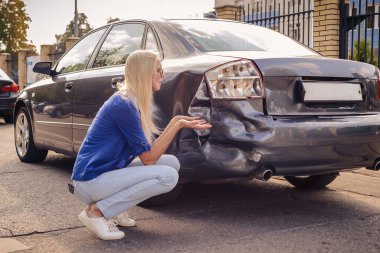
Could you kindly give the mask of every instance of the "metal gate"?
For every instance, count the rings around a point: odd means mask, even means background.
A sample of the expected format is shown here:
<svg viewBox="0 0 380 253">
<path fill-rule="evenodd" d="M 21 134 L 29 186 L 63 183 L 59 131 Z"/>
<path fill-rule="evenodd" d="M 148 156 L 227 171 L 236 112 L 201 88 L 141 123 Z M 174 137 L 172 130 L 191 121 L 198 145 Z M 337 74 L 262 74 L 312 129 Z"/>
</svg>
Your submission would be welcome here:
<svg viewBox="0 0 380 253">
<path fill-rule="evenodd" d="M 351 0 L 347 4 L 345 0 L 340 0 L 340 34 L 339 57 L 345 59 L 355 60 L 370 63 L 379 66 L 380 52 L 379 48 L 380 36 L 379 30 L 380 28 L 380 0 Z"/>
<path fill-rule="evenodd" d="M 313 47 L 313 10 L 313 0 L 254 0 L 252 1 L 246 1 L 249 2 L 240 8 L 240 13 L 241 21 L 250 23 L 270 28 L 286 35 L 310 47 Z"/>
</svg>

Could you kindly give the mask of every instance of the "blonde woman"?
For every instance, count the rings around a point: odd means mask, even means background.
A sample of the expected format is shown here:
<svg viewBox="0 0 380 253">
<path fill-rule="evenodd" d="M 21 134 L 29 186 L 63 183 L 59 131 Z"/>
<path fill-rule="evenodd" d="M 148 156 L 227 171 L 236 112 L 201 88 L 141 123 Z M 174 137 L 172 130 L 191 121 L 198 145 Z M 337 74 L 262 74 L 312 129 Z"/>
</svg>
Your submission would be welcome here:
<svg viewBox="0 0 380 253">
<path fill-rule="evenodd" d="M 73 171 L 72 178 L 76 196 L 88 206 L 79 215 L 79 220 L 88 228 L 102 239 L 107 240 L 121 239 L 125 236 L 124 232 L 119 230 L 115 225 L 126 226 L 135 226 L 135 221 L 129 218 L 125 211 L 130 208 L 150 197 L 168 192 L 174 188 L 178 181 L 178 171 L 180 167 L 178 159 L 172 155 L 163 155 L 179 130 L 183 128 L 189 128 L 201 130 L 211 128 L 210 124 L 201 119 L 184 116 L 177 116 L 173 118 L 157 139 L 152 140 L 152 136 L 159 133 L 153 121 L 152 111 L 153 91 L 159 91 L 163 77 L 163 70 L 160 61 L 153 52 L 139 50 L 131 54 L 126 61 L 125 70 L 125 86 L 107 100 L 100 109 L 87 133 L 77 156 Z"/>
</svg>

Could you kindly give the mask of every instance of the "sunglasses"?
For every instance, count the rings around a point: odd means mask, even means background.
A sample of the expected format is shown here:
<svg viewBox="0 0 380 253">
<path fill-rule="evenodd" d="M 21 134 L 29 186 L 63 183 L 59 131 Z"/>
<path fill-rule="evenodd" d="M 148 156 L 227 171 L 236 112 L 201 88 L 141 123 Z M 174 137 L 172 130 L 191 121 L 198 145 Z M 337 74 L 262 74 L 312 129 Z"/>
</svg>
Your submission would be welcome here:
<svg viewBox="0 0 380 253">
<path fill-rule="evenodd" d="M 162 69 L 157 69 L 157 72 L 160 73 L 160 74 L 163 78 L 164 74 L 164 70 Z"/>
</svg>

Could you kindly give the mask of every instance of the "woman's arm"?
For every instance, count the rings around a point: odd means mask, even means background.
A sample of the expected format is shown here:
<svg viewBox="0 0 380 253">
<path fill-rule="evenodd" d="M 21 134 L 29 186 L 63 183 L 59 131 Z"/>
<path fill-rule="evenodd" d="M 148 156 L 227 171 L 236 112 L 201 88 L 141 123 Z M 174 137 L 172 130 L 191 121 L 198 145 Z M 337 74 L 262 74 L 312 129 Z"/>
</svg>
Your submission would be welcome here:
<svg viewBox="0 0 380 253">
<path fill-rule="evenodd" d="M 150 151 L 142 153 L 139 157 L 144 165 L 150 165 L 155 164 L 160 157 L 167 149 L 174 138 L 180 129 L 185 128 L 190 128 L 200 130 L 208 129 L 212 126 L 204 120 L 195 117 L 179 116 L 175 116 L 169 123 L 162 133 L 153 143 L 151 147 Z"/>
</svg>

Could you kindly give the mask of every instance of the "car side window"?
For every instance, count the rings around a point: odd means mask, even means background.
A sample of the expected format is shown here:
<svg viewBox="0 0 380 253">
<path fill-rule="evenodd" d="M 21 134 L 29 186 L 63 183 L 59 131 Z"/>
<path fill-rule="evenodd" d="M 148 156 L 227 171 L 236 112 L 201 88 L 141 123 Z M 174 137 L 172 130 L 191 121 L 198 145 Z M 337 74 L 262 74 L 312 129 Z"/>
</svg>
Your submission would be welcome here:
<svg viewBox="0 0 380 253">
<path fill-rule="evenodd" d="M 99 67 L 116 65 L 125 64 L 126 59 L 132 52 L 141 48 L 141 46 L 145 25 L 137 23 L 129 23 L 127 24 L 115 25 L 112 29 L 108 35 L 101 48 L 96 58 L 93 66 L 94 68 Z"/>
<path fill-rule="evenodd" d="M 151 28 L 148 28 L 148 30 L 146 40 L 146 44 L 145 49 L 150 51 L 159 53 L 159 51 L 157 43 L 155 37 Z"/>
<path fill-rule="evenodd" d="M 77 71 L 84 70 L 91 56 L 94 49 L 104 33 L 107 28 L 103 28 L 88 35 L 81 40 L 71 49 L 69 51 L 59 62 L 56 67 L 55 70 L 58 74 L 62 74 Z"/>
</svg>

